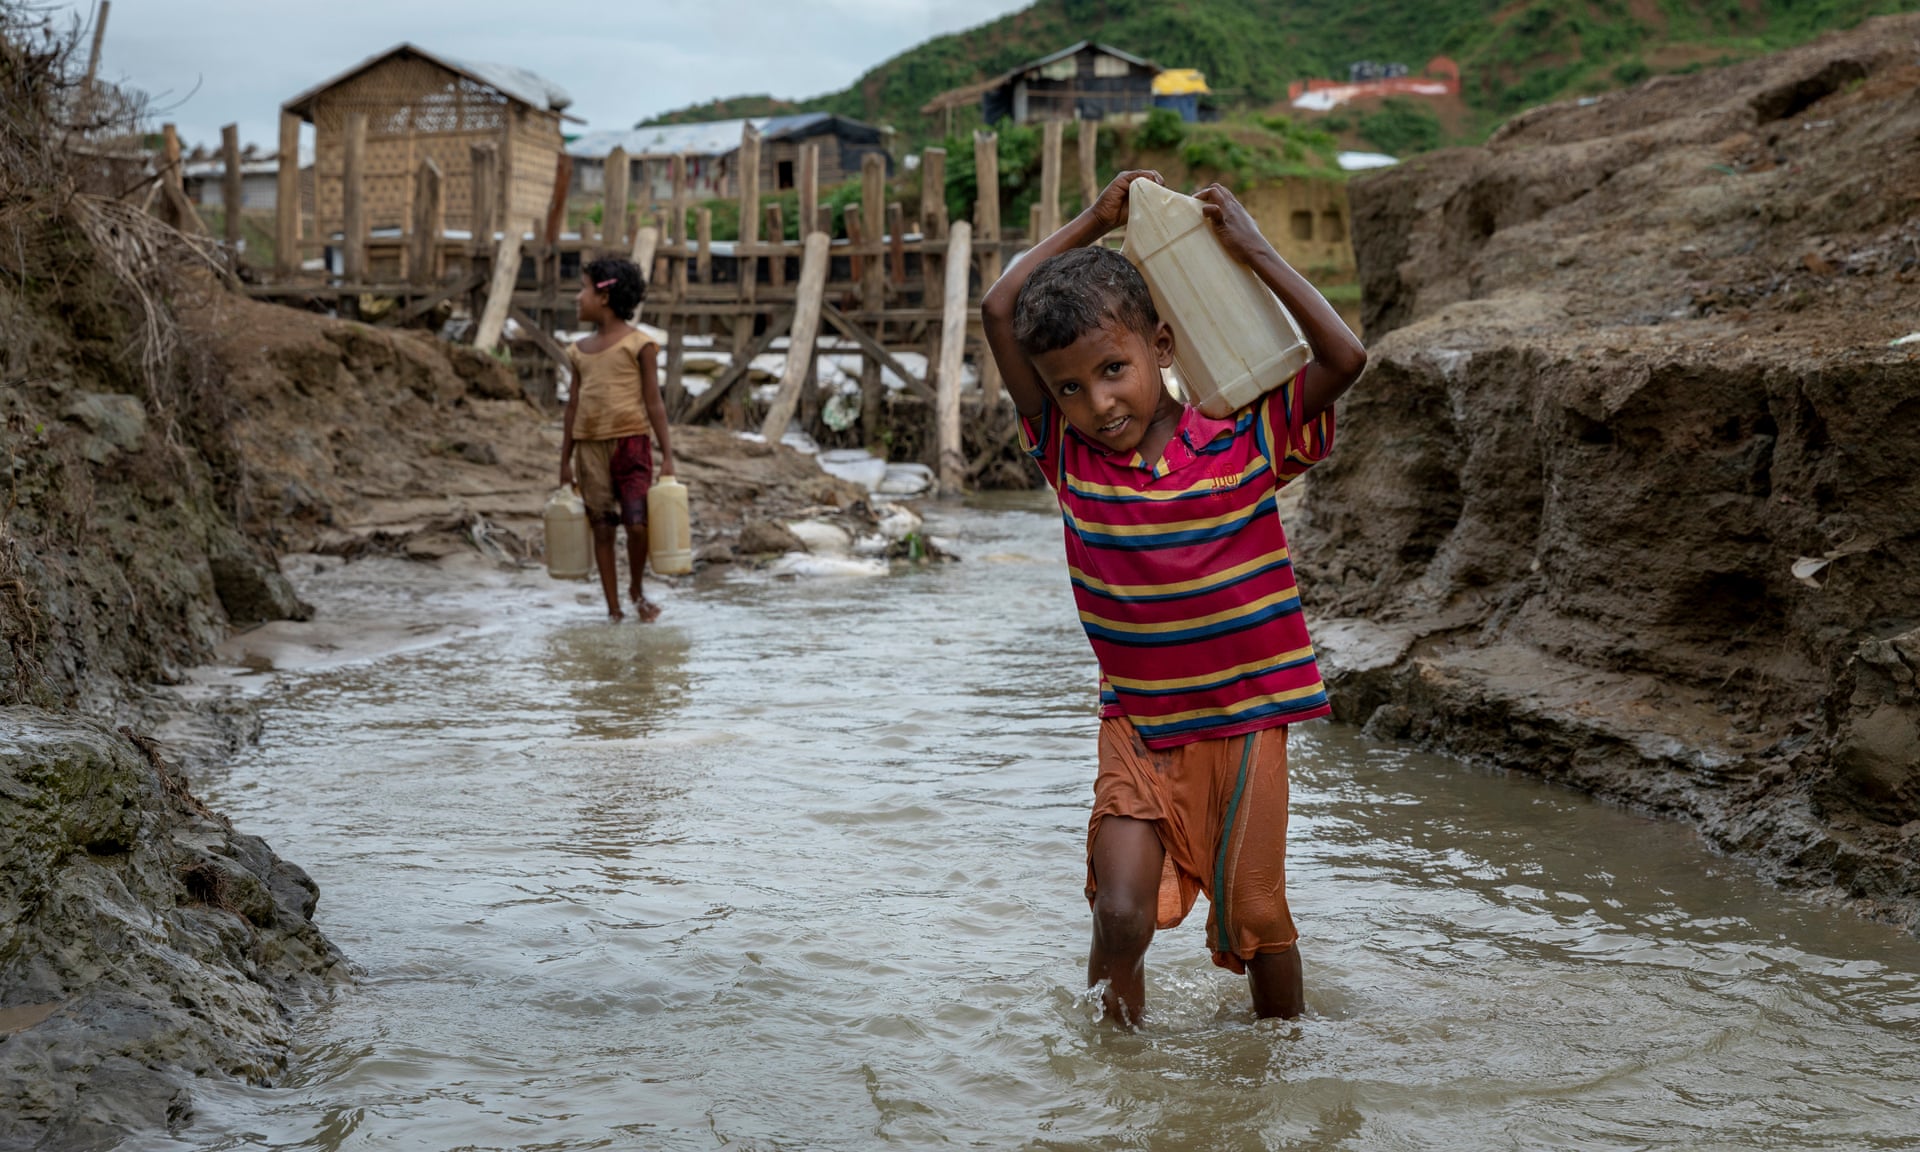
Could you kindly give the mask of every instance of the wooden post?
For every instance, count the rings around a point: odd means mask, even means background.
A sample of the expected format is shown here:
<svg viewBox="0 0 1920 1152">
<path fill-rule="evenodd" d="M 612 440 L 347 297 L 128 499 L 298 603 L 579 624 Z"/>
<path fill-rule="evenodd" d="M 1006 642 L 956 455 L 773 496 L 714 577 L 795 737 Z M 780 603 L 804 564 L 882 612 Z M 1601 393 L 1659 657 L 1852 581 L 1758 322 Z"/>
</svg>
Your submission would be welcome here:
<svg viewBox="0 0 1920 1152">
<path fill-rule="evenodd" d="M 712 211 L 707 208 L 700 208 L 697 213 L 697 230 L 698 250 L 696 258 L 698 280 L 703 284 L 711 282 Z"/>
<path fill-rule="evenodd" d="M 1026 237 L 1029 248 L 1037 244 L 1047 233 L 1043 232 L 1044 224 L 1044 212 L 1042 206 L 1039 202 L 1035 202 L 1030 207 Z"/>
<path fill-rule="evenodd" d="M 783 208 L 778 202 L 766 205 L 766 229 L 767 243 L 783 249 L 786 243 Z M 784 252 L 777 252 L 769 257 L 770 284 L 778 288 L 784 288 L 786 281 L 786 256 Z"/>
<path fill-rule="evenodd" d="M 301 267 L 300 236 L 301 199 L 299 185 L 299 158 L 298 153 L 300 117 L 283 110 L 280 114 L 278 166 L 276 192 L 275 264 L 277 275 L 284 278 L 294 276 Z"/>
<path fill-rule="evenodd" d="M 997 135 L 991 132 L 976 131 L 974 136 L 977 179 L 974 232 L 987 246 L 980 256 L 980 269 L 982 285 L 990 288 L 1000 277 L 1002 267 L 997 145 Z M 990 418 L 998 403 L 1000 383 L 997 367 L 990 356 L 983 359 L 981 375 L 983 418 Z"/>
<path fill-rule="evenodd" d="M 581 242 L 581 254 L 584 259 L 590 259 L 589 250 L 595 245 L 596 237 L 596 229 L 592 217 L 590 213 L 583 215 L 579 223 L 578 232 Z M 602 210 L 604 217 L 606 209 L 603 203 Z"/>
<path fill-rule="evenodd" d="M 657 226 L 649 225 L 636 229 L 629 259 L 640 269 L 642 277 L 651 289 L 655 279 L 655 256 L 660 244 L 660 230 Z"/>
<path fill-rule="evenodd" d="M 409 250 L 409 280 L 415 284 L 430 284 L 438 281 L 440 274 L 440 244 L 445 230 L 444 191 L 441 169 L 430 156 L 422 159 L 415 176 L 413 212 Z"/>
<path fill-rule="evenodd" d="M 921 177 L 922 186 L 921 199 L 922 234 L 924 238 L 937 240 L 946 238 L 947 212 L 945 193 L 945 173 L 946 151 L 942 148 L 927 148 L 922 152 Z"/>
<path fill-rule="evenodd" d="M 1096 163 L 1098 136 L 1098 121 L 1082 119 L 1078 123 L 1077 147 L 1079 178 L 1083 210 L 1093 204 L 1101 190 Z"/>
<path fill-rule="evenodd" d="M 616 147 L 607 156 L 604 168 L 604 182 L 605 196 L 601 228 L 604 248 L 610 253 L 617 253 L 627 250 L 630 176 L 630 161 L 624 148 Z M 651 279 L 651 267 L 642 267 L 642 275 Z"/>
<path fill-rule="evenodd" d="M 685 155 L 676 155 L 670 159 L 671 201 L 668 237 L 670 242 L 680 247 L 683 256 L 675 262 L 671 290 L 675 300 L 684 300 L 687 295 L 689 268 L 692 262 L 685 250 L 689 238 L 687 218 L 688 209 L 687 164 Z"/>
<path fill-rule="evenodd" d="M 960 387 L 966 333 L 972 228 L 964 221 L 952 225 L 945 267 L 944 294 L 936 400 L 939 485 L 944 495 L 958 494 L 964 485 L 967 469 L 960 430 Z"/>
<path fill-rule="evenodd" d="M 168 123 L 162 126 L 162 157 L 164 170 L 163 177 L 168 184 L 177 189 L 183 188 L 183 173 L 181 167 L 181 148 L 176 125 Z"/>
<path fill-rule="evenodd" d="M 668 355 L 666 377 L 663 388 L 663 398 L 670 420 L 677 419 L 685 404 L 684 375 L 685 319 L 676 312 L 667 323 L 667 351 Z"/>
<path fill-rule="evenodd" d="M 749 121 L 742 126 L 741 146 L 738 153 L 740 197 L 739 202 L 739 249 L 748 252 L 759 241 L 760 187 L 760 135 Z M 736 259 L 740 282 L 740 300 L 751 303 L 755 298 L 758 276 L 758 258 L 742 255 Z"/>
<path fill-rule="evenodd" d="M 228 124 L 221 129 L 222 143 L 223 178 L 222 182 L 224 239 L 237 262 L 237 250 L 241 237 L 241 210 L 244 198 L 244 187 L 240 170 L 240 151 L 237 124 Z"/>
<path fill-rule="evenodd" d="M 350 112 L 345 119 L 342 180 L 343 184 L 343 280 L 349 284 L 364 284 L 366 272 L 365 166 L 364 158 L 369 116 L 363 112 Z"/>
<path fill-rule="evenodd" d="M 889 278 L 895 286 L 903 285 L 905 281 L 905 227 L 903 205 L 894 201 L 887 206 L 887 221 L 889 245 Z"/>
<path fill-rule="evenodd" d="M 1048 120 L 1043 125 L 1042 168 L 1039 227 L 1035 240 L 1051 234 L 1060 227 L 1060 197 L 1062 150 L 1064 122 L 1059 120 Z"/>
<path fill-rule="evenodd" d="M 864 281 L 865 258 L 860 254 L 864 241 L 864 214 L 859 203 L 849 203 L 843 210 L 843 218 L 849 244 L 849 261 L 850 275 L 853 281 L 858 284 Z"/>
<path fill-rule="evenodd" d="M 808 378 L 813 361 L 830 255 L 830 239 L 817 231 L 807 237 L 803 247 L 800 277 L 785 366 L 777 393 L 762 425 L 761 434 L 768 443 L 778 442 L 785 433 L 800 399 L 801 388 Z"/>
<path fill-rule="evenodd" d="M 500 224 L 497 146 L 490 142 L 473 144 L 470 151 L 470 201 L 469 226 L 472 250 L 476 253 L 490 253 L 495 247 L 495 232 Z"/>
<path fill-rule="evenodd" d="M 864 243 L 872 246 L 874 258 L 864 265 L 862 283 L 862 308 L 877 312 L 885 306 L 885 273 L 880 257 L 880 248 L 886 224 L 885 177 L 885 158 L 878 152 L 868 152 L 862 159 L 862 230 Z"/>
<path fill-rule="evenodd" d="M 83 96 L 90 101 L 93 94 L 103 47 L 103 40 L 110 9 L 110 0 L 100 0 L 96 15 L 82 91 Z"/>
<path fill-rule="evenodd" d="M 479 352 L 491 352 L 499 342 L 510 307 L 519 272 L 522 239 L 520 227 L 510 219 L 499 242 L 486 303 L 476 330 L 474 345 Z"/>
<path fill-rule="evenodd" d="M 1001 239 L 1001 231 L 997 150 L 997 134 L 985 131 L 976 131 L 974 139 L 977 186 L 973 229 L 980 240 L 995 245 L 981 256 L 982 281 L 988 286 L 997 281 L 1001 271 L 1001 257 L 997 246 Z"/>
<path fill-rule="evenodd" d="M 801 147 L 798 178 L 799 218 L 802 239 L 815 228 L 818 217 L 818 179 L 820 146 L 816 143 L 809 143 Z"/>
</svg>

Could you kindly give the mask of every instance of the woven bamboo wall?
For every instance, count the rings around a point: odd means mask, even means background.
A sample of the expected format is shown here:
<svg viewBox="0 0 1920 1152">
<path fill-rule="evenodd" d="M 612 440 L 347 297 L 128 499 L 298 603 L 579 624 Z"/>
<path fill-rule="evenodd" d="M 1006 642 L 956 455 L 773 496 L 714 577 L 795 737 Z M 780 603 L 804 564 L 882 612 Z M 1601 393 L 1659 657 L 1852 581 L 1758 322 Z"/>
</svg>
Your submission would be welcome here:
<svg viewBox="0 0 1920 1152">
<path fill-rule="evenodd" d="M 497 91 L 418 58 L 401 57 L 387 61 L 324 92 L 311 101 L 316 133 L 316 206 L 320 235 L 329 235 L 341 227 L 345 123 L 350 112 L 368 114 L 365 187 L 369 228 L 404 227 L 410 224 L 415 173 L 423 159 L 432 158 L 442 171 L 447 228 L 470 227 L 471 146 L 485 141 L 499 144 L 505 186 L 512 188 L 511 215 L 523 225 L 544 214 L 552 187 L 556 156 L 562 144 L 557 115 L 510 100 Z"/>
</svg>

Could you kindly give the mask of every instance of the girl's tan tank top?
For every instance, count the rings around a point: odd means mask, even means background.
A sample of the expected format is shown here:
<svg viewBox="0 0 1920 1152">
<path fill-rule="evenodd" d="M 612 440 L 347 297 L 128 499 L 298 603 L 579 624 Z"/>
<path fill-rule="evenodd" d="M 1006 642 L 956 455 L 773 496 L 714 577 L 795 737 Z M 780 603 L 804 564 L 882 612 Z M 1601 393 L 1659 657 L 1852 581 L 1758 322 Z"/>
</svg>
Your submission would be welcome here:
<svg viewBox="0 0 1920 1152">
<path fill-rule="evenodd" d="M 578 401 L 575 412 L 573 432 L 574 440 L 606 440 L 651 434 L 651 426 L 644 402 L 639 356 L 652 354 L 652 342 L 645 333 L 635 330 L 598 352 L 583 352 L 577 344 L 569 345 L 567 353 Z"/>
</svg>

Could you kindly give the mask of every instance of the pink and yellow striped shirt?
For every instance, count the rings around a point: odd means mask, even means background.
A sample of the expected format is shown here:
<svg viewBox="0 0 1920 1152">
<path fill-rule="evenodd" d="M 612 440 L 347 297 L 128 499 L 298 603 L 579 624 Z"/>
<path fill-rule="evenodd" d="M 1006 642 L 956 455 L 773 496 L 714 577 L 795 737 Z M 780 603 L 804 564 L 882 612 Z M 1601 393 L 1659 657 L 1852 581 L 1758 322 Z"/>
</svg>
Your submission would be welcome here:
<svg viewBox="0 0 1920 1152">
<path fill-rule="evenodd" d="M 1276 510 L 1277 490 L 1324 457 L 1333 443 L 1334 419 L 1331 409 L 1309 422 L 1300 418 L 1300 376 L 1225 420 L 1210 419 L 1189 405 L 1158 462 L 1108 453 L 1079 436 L 1050 402 L 1036 419 L 1021 421 L 1023 441 L 1056 492 L 1063 512 L 1069 570 L 1079 614 L 1101 668 L 1102 716 L 1126 716 L 1154 749 L 1234 735 L 1328 715 L 1330 709 L 1302 614 L 1285 535 Z"/>
</svg>

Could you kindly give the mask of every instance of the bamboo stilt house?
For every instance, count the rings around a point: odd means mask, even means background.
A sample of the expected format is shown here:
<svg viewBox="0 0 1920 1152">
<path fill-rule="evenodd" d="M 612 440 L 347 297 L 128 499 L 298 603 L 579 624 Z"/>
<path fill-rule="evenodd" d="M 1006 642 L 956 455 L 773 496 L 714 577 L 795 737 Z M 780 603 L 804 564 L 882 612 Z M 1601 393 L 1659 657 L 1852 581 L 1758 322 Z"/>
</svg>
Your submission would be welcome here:
<svg viewBox="0 0 1920 1152">
<path fill-rule="evenodd" d="M 412 217 L 415 171 L 430 157 L 443 173 L 446 227 L 470 229 L 473 144 L 495 144 L 506 219 L 524 228 L 546 211 L 563 142 L 561 122 L 570 98 L 559 86 L 517 67 L 452 59 L 404 43 L 375 56 L 285 102 L 283 110 L 315 126 L 316 224 L 322 237 L 341 229 L 346 124 L 352 112 L 368 115 L 364 156 L 366 221 L 368 228 L 406 227 Z"/>
</svg>

